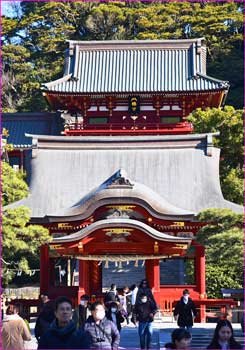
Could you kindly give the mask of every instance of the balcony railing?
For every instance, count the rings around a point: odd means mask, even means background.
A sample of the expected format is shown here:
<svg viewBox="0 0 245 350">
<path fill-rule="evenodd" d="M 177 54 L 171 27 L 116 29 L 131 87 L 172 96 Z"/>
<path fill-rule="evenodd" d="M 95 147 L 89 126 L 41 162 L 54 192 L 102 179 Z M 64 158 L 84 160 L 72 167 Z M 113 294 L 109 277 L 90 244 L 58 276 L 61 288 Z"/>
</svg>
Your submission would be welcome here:
<svg viewBox="0 0 245 350">
<path fill-rule="evenodd" d="M 65 134 L 70 135 L 75 135 L 94 134 L 92 133 L 101 134 L 105 133 L 110 134 L 132 134 L 136 133 L 138 134 L 143 133 L 141 134 L 154 133 L 185 133 L 192 132 L 193 128 L 192 124 L 186 121 L 172 124 L 154 123 L 147 123 L 137 124 L 132 123 L 124 124 L 120 123 L 100 124 L 92 124 L 72 123 L 65 127 Z"/>
</svg>

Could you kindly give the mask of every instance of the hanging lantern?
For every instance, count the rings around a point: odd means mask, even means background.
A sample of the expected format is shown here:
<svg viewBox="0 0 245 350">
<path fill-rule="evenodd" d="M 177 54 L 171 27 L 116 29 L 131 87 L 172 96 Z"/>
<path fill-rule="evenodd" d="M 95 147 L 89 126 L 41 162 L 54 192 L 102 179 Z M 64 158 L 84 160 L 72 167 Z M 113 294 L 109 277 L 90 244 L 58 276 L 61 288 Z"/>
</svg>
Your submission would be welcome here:
<svg viewBox="0 0 245 350">
<path fill-rule="evenodd" d="M 134 266 L 137 267 L 138 267 L 138 260 L 136 260 Z"/>
<path fill-rule="evenodd" d="M 115 263 L 115 267 L 118 267 L 118 264 L 116 260 Z"/>
<path fill-rule="evenodd" d="M 144 267 L 145 263 L 145 261 L 144 259 L 141 266 Z"/>
<path fill-rule="evenodd" d="M 129 261 L 128 260 L 126 264 L 129 265 Z"/>
<path fill-rule="evenodd" d="M 105 268 L 108 269 L 109 267 L 109 261 L 107 259 L 105 263 Z"/>
<path fill-rule="evenodd" d="M 123 262 L 119 261 L 119 266 L 120 270 L 122 267 L 122 263 Z"/>
<path fill-rule="evenodd" d="M 129 102 L 128 107 L 129 112 L 131 115 L 135 115 L 135 114 L 137 115 L 140 111 L 140 97 L 138 96 L 130 96 L 128 102 Z"/>
</svg>

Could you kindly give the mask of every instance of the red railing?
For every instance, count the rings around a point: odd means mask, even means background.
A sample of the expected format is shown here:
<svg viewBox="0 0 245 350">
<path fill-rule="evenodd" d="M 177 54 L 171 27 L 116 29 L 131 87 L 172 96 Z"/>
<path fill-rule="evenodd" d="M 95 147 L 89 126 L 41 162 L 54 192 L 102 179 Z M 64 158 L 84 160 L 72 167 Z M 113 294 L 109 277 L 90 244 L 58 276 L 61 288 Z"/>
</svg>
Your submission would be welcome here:
<svg viewBox="0 0 245 350">
<path fill-rule="evenodd" d="M 205 306 L 205 318 L 208 319 L 206 318 L 230 319 L 232 316 L 232 307 L 237 306 L 237 302 L 232 299 L 205 299 L 195 300 L 194 298 L 194 300 L 198 313 L 200 313 L 201 307 Z M 173 299 L 169 298 L 162 298 L 161 297 L 159 307 L 160 305 L 160 310 L 164 316 L 173 316 L 173 312 L 178 300 Z"/>
<path fill-rule="evenodd" d="M 94 134 L 92 133 L 101 134 L 134 134 L 139 133 L 137 134 L 162 133 L 187 133 L 193 131 L 193 127 L 191 123 L 184 121 L 182 122 L 173 124 L 151 123 L 137 124 L 131 123 L 123 124 L 119 123 L 101 124 L 89 124 L 73 123 L 66 127 L 64 133 L 67 135 L 75 135 Z"/>
</svg>

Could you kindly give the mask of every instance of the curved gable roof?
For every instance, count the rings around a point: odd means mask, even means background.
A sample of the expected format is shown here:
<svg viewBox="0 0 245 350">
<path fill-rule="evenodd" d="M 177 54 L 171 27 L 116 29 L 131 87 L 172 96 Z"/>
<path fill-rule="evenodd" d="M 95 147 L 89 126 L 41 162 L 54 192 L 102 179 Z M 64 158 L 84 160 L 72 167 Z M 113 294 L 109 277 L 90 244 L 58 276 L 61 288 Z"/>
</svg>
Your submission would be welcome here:
<svg viewBox="0 0 245 350">
<path fill-rule="evenodd" d="M 55 213 L 46 215 L 53 221 L 52 217 L 60 220 L 60 217 L 68 218 L 74 217 L 85 218 L 93 214 L 96 209 L 104 204 L 109 204 L 118 199 L 120 202 L 124 201 L 129 204 L 132 201 L 136 203 L 143 203 L 143 206 L 149 207 L 158 214 L 171 218 L 183 216 L 187 219 L 193 217 L 194 213 L 175 206 L 170 203 L 149 187 L 139 183 L 131 181 L 127 176 L 126 171 L 122 169 L 120 169 L 111 176 L 100 185 L 88 193 L 72 206 L 63 211 L 59 211 Z"/>
<path fill-rule="evenodd" d="M 88 236 L 93 232 L 102 228 L 119 227 L 135 228 L 140 230 L 155 239 L 162 241 L 177 243 L 183 243 L 190 244 L 192 240 L 191 236 L 187 238 L 185 237 L 181 237 L 173 236 L 160 232 L 144 223 L 136 220 L 129 219 L 125 219 L 121 218 L 122 219 L 109 219 L 97 221 L 77 232 L 66 236 L 61 237 L 57 237 L 53 239 L 52 243 L 63 243 L 77 241 L 82 239 Z"/>
</svg>

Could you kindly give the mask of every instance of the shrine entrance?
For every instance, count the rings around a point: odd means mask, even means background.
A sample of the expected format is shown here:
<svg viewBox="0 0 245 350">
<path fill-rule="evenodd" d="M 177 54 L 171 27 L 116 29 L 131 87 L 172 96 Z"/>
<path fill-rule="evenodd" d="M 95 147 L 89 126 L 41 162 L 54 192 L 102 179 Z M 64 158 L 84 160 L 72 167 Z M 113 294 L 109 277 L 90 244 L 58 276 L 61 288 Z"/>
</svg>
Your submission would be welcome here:
<svg viewBox="0 0 245 350">
<path fill-rule="evenodd" d="M 145 269 L 145 260 L 136 261 L 132 261 L 126 260 L 128 261 L 103 262 L 101 263 L 102 281 L 102 293 L 106 292 L 110 287 L 112 283 L 116 285 L 118 289 L 122 289 L 125 286 L 131 287 L 134 284 L 138 285 L 142 279 L 146 278 Z"/>
<path fill-rule="evenodd" d="M 127 218 L 111 219 L 96 221 L 76 233 L 55 237 L 52 242 L 41 247 L 41 259 L 43 263 L 41 267 L 41 293 L 46 293 L 52 298 L 62 295 L 66 295 L 71 298 L 74 305 L 79 303 L 81 295 L 88 294 L 92 300 L 103 300 L 105 291 L 109 289 L 112 283 L 116 284 L 119 290 L 125 286 L 138 285 L 143 278 L 147 279 L 156 301 L 162 310 L 166 309 L 166 302 L 170 305 L 179 298 L 184 288 L 188 288 L 194 298 L 205 299 L 205 265 L 204 248 L 190 237 L 175 236 L 160 232 L 147 224 Z M 59 271 L 58 284 L 55 284 L 55 277 Z M 204 308 L 200 314 L 203 320 Z M 192 278 L 186 278 L 187 273 Z M 67 259 L 67 268 L 65 263 Z"/>
</svg>

